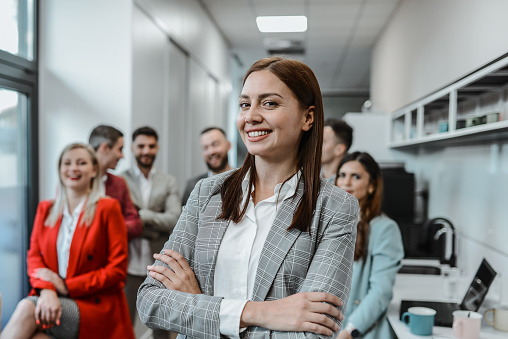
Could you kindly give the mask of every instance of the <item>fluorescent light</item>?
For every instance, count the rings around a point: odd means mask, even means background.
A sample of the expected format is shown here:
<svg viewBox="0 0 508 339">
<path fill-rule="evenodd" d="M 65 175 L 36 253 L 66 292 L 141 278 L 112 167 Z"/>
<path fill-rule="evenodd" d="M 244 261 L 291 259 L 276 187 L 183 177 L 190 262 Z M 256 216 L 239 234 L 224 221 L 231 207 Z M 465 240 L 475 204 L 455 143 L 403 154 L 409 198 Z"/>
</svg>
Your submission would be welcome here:
<svg viewBox="0 0 508 339">
<path fill-rule="evenodd" d="M 256 21 L 259 31 L 264 33 L 271 32 L 305 32 L 307 29 L 307 16 L 257 16 Z"/>
</svg>

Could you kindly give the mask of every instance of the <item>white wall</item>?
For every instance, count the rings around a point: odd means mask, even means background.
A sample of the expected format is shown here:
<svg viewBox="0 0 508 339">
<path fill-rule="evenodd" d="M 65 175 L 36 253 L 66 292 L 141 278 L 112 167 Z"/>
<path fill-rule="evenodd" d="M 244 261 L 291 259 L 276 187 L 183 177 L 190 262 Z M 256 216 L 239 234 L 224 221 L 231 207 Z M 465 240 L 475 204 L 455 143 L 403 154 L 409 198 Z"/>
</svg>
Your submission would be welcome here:
<svg viewBox="0 0 508 339">
<path fill-rule="evenodd" d="M 405 0 L 378 41 L 373 56 L 371 96 L 375 109 L 390 112 L 414 101 L 442 87 L 498 57 L 508 52 L 508 42 L 506 35 L 508 24 L 504 13 L 508 12 L 508 2 L 500 0 L 425 1 Z M 428 217 L 442 216 L 451 219 L 455 224 L 458 235 L 459 266 L 469 276 L 473 275 L 483 256 L 503 275 L 503 301 L 508 302 L 508 245 L 506 241 L 508 237 L 506 199 L 508 188 L 508 140 L 497 143 L 487 143 L 449 147 L 422 148 L 415 151 L 394 151 L 395 157 L 406 162 L 406 169 L 416 174 L 417 190 L 428 189 L 429 193 Z"/>
<path fill-rule="evenodd" d="M 121 0 L 102 1 L 98 0 L 83 1 L 73 0 L 64 1 L 48 0 L 40 2 L 40 50 L 39 75 L 40 79 L 39 94 L 40 101 L 39 112 L 39 123 L 40 195 L 41 199 L 49 198 L 54 196 L 57 180 L 57 159 L 64 146 L 72 142 L 87 142 L 89 134 L 93 127 L 101 123 L 114 125 L 127 135 L 131 133 L 130 117 L 131 113 L 131 29 L 132 3 Z"/>
<path fill-rule="evenodd" d="M 227 129 L 228 107 L 225 99 L 229 97 L 231 90 L 230 59 L 228 46 L 220 34 L 197 1 L 139 1 L 135 1 L 133 26 L 134 34 L 133 50 L 134 60 L 132 101 L 133 105 L 132 123 L 133 129 L 143 125 L 150 125 L 160 133 L 160 151 L 157 163 L 158 167 L 176 176 L 181 192 L 184 188 L 186 180 L 206 171 L 206 166 L 202 156 L 199 141 L 200 130 L 213 125 Z"/>
<path fill-rule="evenodd" d="M 508 30 L 508 21 L 505 16 L 508 11 L 508 2 L 504 0 L 404 0 L 390 23 L 379 39 L 373 52 L 371 78 L 371 98 L 374 110 L 391 112 L 436 90 L 500 56 L 508 52 L 508 40 L 505 35 Z"/>
<path fill-rule="evenodd" d="M 157 167 L 176 175 L 182 188 L 185 179 L 205 170 L 203 161 L 188 162 L 191 153 L 196 153 L 194 138 L 198 137 L 201 124 L 193 124 L 189 117 L 201 123 L 217 124 L 226 127 L 227 109 L 224 98 L 230 94 L 226 89 L 231 88 L 229 50 L 226 42 L 200 5 L 198 0 L 130 1 L 115 0 L 103 1 L 61 1 L 50 0 L 41 2 L 40 23 L 40 169 L 40 185 L 41 199 L 54 196 L 57 181 L 56 164 L 59 153 L 67 143 L 77 141 L 86 142 L 91 129 L 101 123 L 113 125 L 123 131 L 125 136 L 125 159 L 120 162 L 117 169 L 123 169 L 131 163 L 130 142 L 132 131 L 142 125 L 151 125 L 159 131 L 161 146 Z M 204 83 L 190 75 L 200 73 Z M 180 50 L 182 59 L 177 57 L 174 50 Z M 176 47 L 170 39 L 178 42 L 181 48 Z M 191 101 L 196 106 L 191 110 Z M 191 74 L 190 64 L 195 71 Z"/>
</svg>

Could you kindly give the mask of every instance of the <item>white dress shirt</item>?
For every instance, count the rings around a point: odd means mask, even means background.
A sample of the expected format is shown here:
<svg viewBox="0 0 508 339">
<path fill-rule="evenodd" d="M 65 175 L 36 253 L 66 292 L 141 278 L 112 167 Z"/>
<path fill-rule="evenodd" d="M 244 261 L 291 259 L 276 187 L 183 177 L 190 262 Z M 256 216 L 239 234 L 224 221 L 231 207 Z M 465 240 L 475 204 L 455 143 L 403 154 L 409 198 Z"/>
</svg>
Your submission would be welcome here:
<svg viewBox="0 0 508 339">
<path fill-rule="evenodd" d="M 224 297 L 221 303 L 219 316 L 220 320 L 220 334 L 233 338 L 239 338 L 240 328 L 240 318 L 247 301 L 252 299 L 255 278 L 261 252 L 268 234 L 276 217 L 277 207 L 283 200 L 290 198 L 296 193 L 300 171 L 283 185 L 281 183 L 277 184 L 274 190 L 274 195 L 260 202 L 255 207 L 251 195 L 244 218 L 238 224 L 232 223 L 227 227 L 218 252 L 214 278 L 214 295 Z M 241 183 L 245 202 L 249 183 L 249 172 Z"/>
<path fill-rule="evenodd" d="M 68 204 L 66 202 L 64 205 L 63 215 L 57 239 L 57 253 L 59 273 L 60 277 L 64 279 L 66 278 L 67 270 L 68 266 L 70 249 L 74 233 L 84 204 L 88 197 L 86 195 L 76 207 L 71 215 L 69 212 Z"/>
<path fill-rule="evenodd" d="M 152 264 L 154 260 L 149 240 L 143 237 L 139 237 L 129 241 L 129 256 L 128 273 L 132 275 L 141 276 L 146 276 L 146 267 Z M 139 206 L 143 209 L 147 209 L 149 204 L 149 199 L 153 184 L 153 176 L 156 170 L 155 167 L 152 168 L 147 179 L 138 167 L 134 165 L 133 170 L 139 186 L 143 206 Z M 142 214 L 142 209 L 140 212 L 140 217 Z"/>
</svg>

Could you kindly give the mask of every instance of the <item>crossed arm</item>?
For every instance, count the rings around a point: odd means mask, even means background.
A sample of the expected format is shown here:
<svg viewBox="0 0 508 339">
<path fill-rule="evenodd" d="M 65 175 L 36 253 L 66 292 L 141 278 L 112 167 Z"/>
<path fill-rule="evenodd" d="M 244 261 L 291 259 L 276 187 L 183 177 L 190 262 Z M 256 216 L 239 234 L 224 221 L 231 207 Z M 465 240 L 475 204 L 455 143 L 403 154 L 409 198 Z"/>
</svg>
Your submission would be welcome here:
<svg viewBox="0 0 508 339">
<path fill-rule="evenodd" d="M 257 326 L 276 331 L 309 332 L 325 335 L 331 335 L 340 329 L 339 325 L 329 317 L 342 320 L 343 316 L 337 308 L 343 305 L 342 301 L 337 297 L 331 294 L 323 292 L 302 292 L 278 300 L 257 302 L 248 301 L 242 313 L 240 327 Z M 160 282 L 168 289 L 193 294 L 202 294 L 194 273 L 183 256 L 175 251 L 164 249 L 163 253 L 154 255 L 154 259 L 164 262 L 167 266 L 152 265 L 148 267 L 149 275 Z"/>
</svg>

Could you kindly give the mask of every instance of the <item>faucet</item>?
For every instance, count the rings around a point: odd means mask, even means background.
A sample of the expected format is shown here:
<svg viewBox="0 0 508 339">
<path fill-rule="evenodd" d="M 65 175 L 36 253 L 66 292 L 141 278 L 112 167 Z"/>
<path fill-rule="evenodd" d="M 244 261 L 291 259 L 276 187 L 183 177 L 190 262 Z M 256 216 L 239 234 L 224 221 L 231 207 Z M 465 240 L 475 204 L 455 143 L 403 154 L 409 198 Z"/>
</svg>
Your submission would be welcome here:
<svg viewBox="0 0 508 339">
<path fill-rule="evenodd" d="M 429 221 L 427 225 L 442 225 L 443 227 L 439 228 L 435 233 L 433 237 L 434 240 L 439 240 L 444 233 L 446 237 L 445 241 L 444 252 L 442 258 L 440 258 L 441 264 L 447 264 L 451 267 L 456 267 L 456 254 L 455 241 L 456 243 L 455 229 L 451 221 L 445 218 L 439 217 L 440 218 L 435 218 Z M 451 244 L 451 250 L 449 249 Z"/>
</svg>

